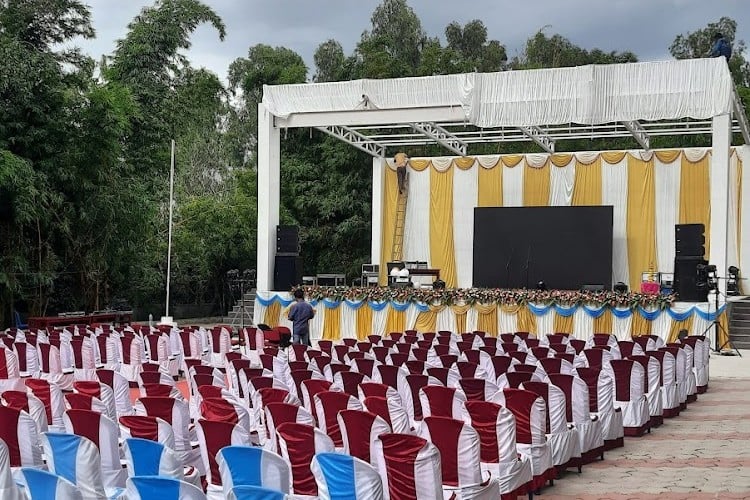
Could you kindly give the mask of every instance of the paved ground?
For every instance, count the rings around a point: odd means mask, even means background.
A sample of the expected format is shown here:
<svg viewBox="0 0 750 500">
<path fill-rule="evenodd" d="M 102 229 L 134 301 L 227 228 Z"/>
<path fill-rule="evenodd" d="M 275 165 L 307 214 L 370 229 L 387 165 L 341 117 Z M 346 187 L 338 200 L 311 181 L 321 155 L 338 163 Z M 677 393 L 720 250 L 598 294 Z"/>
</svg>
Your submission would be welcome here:
<svg viewBox="0 0 750 500">
<path fill-rule="evenodd" d="M 666 420 L 663 425 L 642 438 L 626 438 L 625 447 L 607 453 L 604 461 L 586 465 L 581 475 L 570 472 L 556 482 L 554 487 L 544 489 L 541 496 L 558 500 L 589 499 L 625 500 L 648 499 L 672 500 L 733 499 L 750 499 L 750 351 L 743 351 L 743 357 L 712 356 L 710 366 L 711 378 L 708 393 L 699 396 L 698 402 L 692 404 L 676 418 Z"/>
</svg>

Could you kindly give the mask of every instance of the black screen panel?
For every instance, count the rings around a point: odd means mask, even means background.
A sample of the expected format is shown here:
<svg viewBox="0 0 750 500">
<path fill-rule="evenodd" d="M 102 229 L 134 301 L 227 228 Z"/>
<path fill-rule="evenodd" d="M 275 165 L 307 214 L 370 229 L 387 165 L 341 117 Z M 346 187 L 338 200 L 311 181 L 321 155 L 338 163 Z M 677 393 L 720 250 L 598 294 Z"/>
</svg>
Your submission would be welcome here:
<svg viewBox="0 0 750 500">
<path fill-rule="evenodd" d="M 578 290 L 584 285 L 601 285 L 610 290 L 612 282 L 613 210 L 611 206 L 579 207 L 484 207 L 475 209 L 474 232 L 473 287 L 534 288 L 539 281 L 544 281 L 548 289 Z"/>
</svg>

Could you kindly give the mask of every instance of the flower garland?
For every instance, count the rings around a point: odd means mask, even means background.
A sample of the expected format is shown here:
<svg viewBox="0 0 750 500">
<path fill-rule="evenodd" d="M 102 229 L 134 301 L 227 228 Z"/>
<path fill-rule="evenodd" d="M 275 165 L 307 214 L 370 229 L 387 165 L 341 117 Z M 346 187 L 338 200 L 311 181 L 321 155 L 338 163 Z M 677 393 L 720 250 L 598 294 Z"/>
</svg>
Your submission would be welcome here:
<svg viewBox="0 0 750 500">
<path fill-rule="evenodd" d="M 530 303 L 546 305 L 559 305 L 565 307 L 587 305 L 599 307 L 603 306 L 634 309 L 641 307 L 647 308 L 654 307 L 661 310 L 667 309 L 677 300 L 674 294 L 667 295 L 632 292 L 620 293 L 612 291 L 584 291 L 517 289 L 494 289 L 480 288 L 439 290 L 415 288 L 361 287 L 335 287 L 305 286 L 301 287 L 307 298 L 314 300 L 390 302 L 397 302 L 401 303 L 412 302 L 440 305 L 469 304 L 526 305 Z"/>
</svg>

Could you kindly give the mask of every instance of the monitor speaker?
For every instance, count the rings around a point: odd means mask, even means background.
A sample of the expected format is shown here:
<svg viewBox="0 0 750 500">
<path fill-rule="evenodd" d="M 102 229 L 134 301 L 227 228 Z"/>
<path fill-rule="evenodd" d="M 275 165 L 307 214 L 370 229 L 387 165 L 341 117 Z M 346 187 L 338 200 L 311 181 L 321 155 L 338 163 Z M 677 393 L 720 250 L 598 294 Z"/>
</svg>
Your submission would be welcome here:
<svg viewBox="0 0 750 500">
<path fill-rule="evenodd" d="M 680 257 L 684 256 L 703 257 L 705 253 L 705 226 L 702 224 L 679 224 L 675 226 L 675 246 L 676 256 Z"/>
<path fill-rule="evenodd" d="M 299 241 L 299 230 L 298 226 L 291 226 L 279 225 L 277 228 L 277 245 L 276 254 L 299 254 L 300 250 Z"/>
<path fill-rule="evenodd" d="M 673 289 L 677 294 L 680 301 L 691 302 L 706 302 L 708 299 L 708 291 L 697 286 L 697 266 L 701 264 L 705 265 L 709 263 L 701 257 L 683 257 L 679 256 L 675 258 L 673 282 Z"/>
<path fill-rule="evenodd" d="M 294 286 L 302 284 L 302 257 L 295 255 L 278 255 L 275 257 L 274 278 L 274 290 L 279 291 L 285 291 L 289 290 Z"/>
</svg>

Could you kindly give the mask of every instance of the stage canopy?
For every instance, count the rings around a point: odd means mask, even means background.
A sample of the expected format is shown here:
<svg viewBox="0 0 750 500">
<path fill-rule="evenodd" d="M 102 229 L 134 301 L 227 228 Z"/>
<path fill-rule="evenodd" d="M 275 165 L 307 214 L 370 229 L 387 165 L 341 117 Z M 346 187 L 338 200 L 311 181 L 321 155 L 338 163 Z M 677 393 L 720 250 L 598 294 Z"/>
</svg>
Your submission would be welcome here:
<svg viewBox="0 0 750 500">
<path fill-rule="evenodd" d="M 711 261 L 723 270 L 727 264 L 731 132 L 740 132 L 745 143 L 750 143 L 750 132 L 725 59 L 719 58 L 488 73 L 477 73 L 429 77 L 273 86 L 265 86 L 263 102 L 259 104 L 258 165 L 258 290 L 271 290 L 276 243 L 275 229 L 279 221 L 280 180 L 280 131 L 284 128 L 313 127 L 323 131 L 373 155 L 372 262 L 381 262 L 383 234 L 383 195 L 387 153 L 409 145 L 440 144 L 450 155 L 469 156 L 471 143 L 533 141 L 545 152 L 554 154 L 556 139 L 603 138 L 633 136 L 644 151 L 649 151 L 651 136 L 697 134 L 712 135 L 712 152 L 710 166 L 710 219 Z"/>
</svg>

